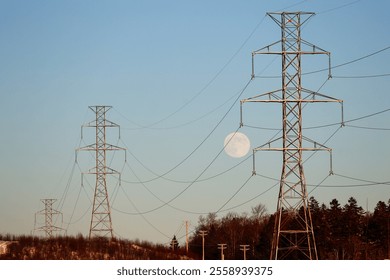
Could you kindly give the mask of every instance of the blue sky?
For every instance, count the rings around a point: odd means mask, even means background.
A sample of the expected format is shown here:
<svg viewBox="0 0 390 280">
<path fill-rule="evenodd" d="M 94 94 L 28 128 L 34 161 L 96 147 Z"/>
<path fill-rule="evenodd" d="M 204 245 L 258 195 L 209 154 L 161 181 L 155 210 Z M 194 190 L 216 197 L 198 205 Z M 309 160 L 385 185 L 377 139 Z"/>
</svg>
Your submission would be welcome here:
<svg viewBox="0 0 390 280">
<path fill-rule="evenodd" d="M 192 228 L 196 226 L 199 215 L 220 210 L 219 218 L 229 211 L 245 213 L 258 203 L 265 204 L 270 213 L 275 210 L 278 187 L 273 187 L 279 177 L 281 168 L 281 154 L 266 152 L 256 153 L 256 170 L 259 176 L 252 176 L 252 158 L 234 159 L 221 152 L 226 135 L 238 129 L 240 120 L 238 100 L 280 88 L 280 79 L 254 79 L 242 93 L 251 76 L 251 52 L 279 40 L 281 30 L 265 13 L 279 11 L 307 11 L 317 13 L 301 30 L 304 39 L 332 53 L 332 66 L 351 63 L 332 69 L 334 78 L 327 81 L 326 71 L 303 76 L 304 87 L 344 100 L 345 120 L 351 120 L 390 109 L 389 77 L 355 78 L 359 76 L 389 74 L 390 41 L 386 27 L 390 25 L 388 1 L 349 0 L 265 1 L 177 1 L 14 1 L 0 1 L 0 93 L 1 99 L 0 122 L 1 129 L 0 166 L 0 233 L 29 233 L 34 226 L 34 213 L 44 208 L 39 199 L 56 198 L 69 234 L 88 234 L 94 178 L 85 176 L 83 188 L 80 174 L 93 166 L 93 157 L 87 153 L 80 154 L 75 164 L 75 149 L 93 142 L 93 130 L 84 129 L 84 138 L 80 141 L 80 126 L 95 118 L 88 105 L 111 105 L 108 118 L 121 126 L 121 140 L 117 139 L 118 131 L 114 129 L 108 131 L 110 143 L 128 148 L 126 164 L 122 152 L 108 155 L 113 167 L 122 172 L 122 185 L 118 185 L 118 178 L 109 178 L 109 194 L 112 205 L 113 226 L 117 236 L 166 243 L 175 234 L 183 236 L 183 221 L 189 220 Z M 328 205 L 332 198 L 337 198 L 343 206 L 351 195 L 365 208 L 373 209 L 378 201 L 390 199 L 389 185 L 378 184 L 356 187 L 351 185 L 368 183 L 344 177 L 377 182 L 390 182 L 388 167 L 390 131 L 369 128 L 389 128 L 390 112 L 385 112 L 353 122 L 340 129 L 338 125 L 304 131 L 305 135 L 333 149 L 333 171 L 336 175 L 328 177 L 329 161 L 327 153 L 317 153 L 304 164 L 309 192 L 320 202 Z M 252 149 L 265 143 L 278 131 L 250 128 L 254 126 L 280 129 L 280 105 L 250 104 L 244 108 L 245 126 L 239 130 L 250 137 Z M 337 104 L 307 105 L 303 113 L 304 127 L 318 126 L 340 122 L 340 108 Z M 278 57 L 256 56 L 256 73 L 265 76 L 279 75 L 281 62 Z M 327 58 L 322 55 L 302 59 L 303 73 L 327 68 Z M 322 185 L 313 187 L 325 179 Z"/>
</svg>

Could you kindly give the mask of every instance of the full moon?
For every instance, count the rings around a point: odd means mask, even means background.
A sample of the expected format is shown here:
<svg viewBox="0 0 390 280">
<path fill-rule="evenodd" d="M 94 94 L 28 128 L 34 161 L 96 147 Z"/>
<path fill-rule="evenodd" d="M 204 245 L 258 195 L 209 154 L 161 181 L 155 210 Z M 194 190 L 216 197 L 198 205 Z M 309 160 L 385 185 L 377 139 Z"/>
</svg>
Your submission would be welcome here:
<svg viewBox="0 0 390 280">
<path fill-rule="evenodd" d="M 225 138 L 224 143 L 224 149 L 226 153 L 230 156 L 235 158 L 239 158 L 245 156 L 248 152 L 250 148 L 250 142 L 248 138 L 245 134 L 239 132 L 233 133 L 235 132 L 231 133 Z"/>
</svg>

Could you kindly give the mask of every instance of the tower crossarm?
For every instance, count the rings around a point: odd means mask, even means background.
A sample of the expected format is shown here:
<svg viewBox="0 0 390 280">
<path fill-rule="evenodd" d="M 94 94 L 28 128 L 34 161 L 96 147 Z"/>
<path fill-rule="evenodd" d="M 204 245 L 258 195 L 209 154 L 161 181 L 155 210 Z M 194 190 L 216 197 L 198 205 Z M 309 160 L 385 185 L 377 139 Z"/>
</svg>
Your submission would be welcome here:
<svg viewBox="0 0 390 280">
<path fill-rule="evenodd" d="M 110 151 L 121 150 L 126 151 L 126 149 L 125 148 L 110 144 L 107 143 L 103 146 L 97 146 L 95 142 L 94 144 L 92 144 L 76 149 L 76 151 L 90 151 L 103 150 Z"/>
<path fill-rule="evenodd" d="M 283 140 L 283 137 L 280 137 L 266 143 L 253 149 L 253 155 L 252 153 L 253 159 L 253 168 L 252 173 L 253 175 L 257 174 L 255 156 L 256 152 L 261 151 L 270 151 L 285 152 L 283 153 L 290 152 L 288 153 L 297 152 L 315 152 L 324 151 L 329 152 L 329 161 L 330 165 L 329 174 L 333 174 L 333 169 L 332 148 L 326 147 L 326 146 L 308 138 L 302 135 L 302 139 L 309 143 L 310 143 L 314 146 L 310 147 L 279 147 L 273 147 L 273 144 L 278 142 L 279 141 Z"/>
<path fill-rule="evenodd" d="M 286 94 L 283 94 L 283 89 L 280 89 L 261 94 L 241 100 L 240 103 L 240 124 L 241 128 L 244 124 L 243 119 L 243 105 L 246 103 L 280 103 L 284 104 L 289 103 L 293 103 L 297 104 L 298 103 L 329 103 L 327 102 L 339 103 L 341 106 L 341 125 L 345 124 L 344 123 L 344 118 L 343 99 L 337 99 L 333 97 L 317 92 L 303 88 L 299 92 L 307 94 L 303 98 L 301 93 L 300 95 L 302 97 L 298 99 L 296 98 L 286 98 Z"/>
<path fill-rule="evenodd" d="M 104 174 L 116 174 L 120 176 L 121 174 L 120 172 L 111 168 L 107 166 L 106 165 Z M 96 167 L 90 168 L 88 172 L 84 172 L 81 174 L 101 174 L 101 171 L 96 169 Z"/>
<path fill-rule="evenodd" d="M 281 51 L 283 50 L 274 50 L 275 46 L 280 46 L 278 45 L 282 43 L 282 40 L 277 41 L 271 44 L 252 52 L 252 58 L 256 55 L 265 54 L 269 55 L 271 54 L 275 55 L 292 54 L 306 54 L 313 55 L 322 54 L 330 56 L 331 53 L 301 38 L 301 46 L 304 45 L 302 46 L 308 47 L 308 49 L 302 50 L 288 51 L 290 50 Z"/>
<path fill-rule="evenodd" d="M 240 102 L 241 106 L 245 103 L 254 102 L 273 103 L 271 102 L 280 103 L 291 102 L 295 103 L 299 102 L 304 103 L 313 103 L 330 102 L 343 103 L 343 100 L 334 98 L 330 96 L 325 95 L 321 93 L 303 88 L 299 91 L 306 94 L 306 96 L 299 99 L 295 98 L 283 98 L 283 89 L 276 90 L 261 94 L 241 100 Z M 296 88 L 286 88 L 286 90 L 291 89 L 291 90 Z"/>
<path fill-rule="evenodd" d="M 106 119 L 105 122 L 105 126 L 108 127 L 118 127 L 118 128 L 121 126 L 113 122 Z M 91 121 L 81 126 L 84 127 L 97 127 L 97 125 L 96 120 L 92 120 L 94 121 Z"/>
</svg>

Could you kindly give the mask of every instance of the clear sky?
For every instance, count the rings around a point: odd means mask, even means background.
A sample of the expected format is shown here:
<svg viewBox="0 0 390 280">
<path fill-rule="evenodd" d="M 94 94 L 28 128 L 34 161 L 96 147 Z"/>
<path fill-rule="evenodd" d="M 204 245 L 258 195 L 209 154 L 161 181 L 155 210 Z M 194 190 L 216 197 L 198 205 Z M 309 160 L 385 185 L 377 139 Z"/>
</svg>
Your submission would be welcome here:
<svg viewBox="0 0 390 280">
<path fill-rule="evenodd" d="M 281 30 L 265 13 L 280 11 L 304 11 L 317 13 L 302 28 L 302 38 L 332 53 L 333 79 L 327 80 L 327 71 L 304 75 L 302 81 L 305 88 L 344 100 L 344 117 L 347 122 L 345 127 L 340 128 L 340 106 L 336 104 L 308 105 L 303 112 L 304 135 L 333 149 L 333 176 L 329 176 L 329 155 L 324 152 L 305 155 L 305 173 L 310 194 L 326 206 L 335 197 L 343 206 L 352 195 L 360 205 L 372 211 L 379 200 L 388 201 L 390 197 L 389 185 L 370 182 L 389 182 L 390 132 L 390 75 L 390 49 L 388 1 L 318 0 L 295 1 L 255 0 L 236 1 L 230 0 L 196 1 L 167 0 L 89 1 L 70 0 L 46 1 L 0 0 L 0 120 L 1 134 L 0 157 L 0 233 L 29 234 L 34 226 L 34 214 L 44 208 L 39 199 L 49 198 L 59 199 L 55 205 L 64 215 L 64 226 L 70 234 L 88 234 L 95 177 L 86 174 L 81 185 L 81 173 L 94 166 L 93 155 L 81 151 L 75 164 L 75 149 L 94 142 L 94 130 L 85 128 L 81 139 L 81 125 L 94 119 L 94 114 L 87 106 L 100 105 L 113 106 L 107 117 L 121 126 L 121 137 L 118 141 L 118 129 L 108 129 L 108 142 L 127 148 L 127 162 L 122 152 L 110 153 L 108 159 L 112 167 L 122 172 L 122 184 L 115 176 L 108 179 L 114 231 L 119 237 L 165 243 L 175 235 L 184 236 L 183 221 L 188 220 L 193 230 L 200 216 L 220 210 L 217 215 L 221 217 L 229 212 L 250 213 L 252 207 L 262 202 L 271 214 L 276 208 L 278 188 L 277 183 L 281 170 L 281 154 L 276 152 L 260 152 L 256 154 L 256 176 L 252 176 L 252 157 L 232 158 L 222 152 L 225 136 L 240 128 L 239 100 L 280 88 L 281 81 L 277 78 L 256 78 L 249 83 L 251 74 L 251 52 L 279 40 Z M 244 108 L 244 126 L 238 130 L 247 135 L 253 148 L 268 142 L 281 128 L 281 106 L 273 104 L 246 104 Z M 263 55 L 256 57 L 255 71 L 260 76 L 280 76 L 281 58 Z M 303 73 L 324 69 L 328 62 L 325 56 L 302 58 Z M 307 129 L 329 124 L 337 125 Z"/>
</svg>

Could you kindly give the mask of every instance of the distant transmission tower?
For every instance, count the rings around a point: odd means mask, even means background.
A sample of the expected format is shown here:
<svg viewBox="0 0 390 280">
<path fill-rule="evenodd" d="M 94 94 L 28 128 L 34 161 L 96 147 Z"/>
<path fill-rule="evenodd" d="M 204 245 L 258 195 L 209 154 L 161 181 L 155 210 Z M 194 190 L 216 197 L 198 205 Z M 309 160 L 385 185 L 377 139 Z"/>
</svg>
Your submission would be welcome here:
<svg viewBox="0 0 390 280">
<path fill-rule="evenodd" d="M 58 211 L 53 209 L 53 204 L 58 200 L 54 199 L 41 199 L 45 206 L 45 208 L 35 214 L 34 228 L 33 232 L 37 231 L 41 231 L 45 232 L 46 236 L 46 237 L 50 238 L 53 237 L 53 232 L 60 231 L 65 231 L 65 230 L 61 228 L 54 225 L 53 221 L 53 217 L 57 216 L 61 216 L 61 224 L 62 222 L 62 217 L 63 219 L 62 213 Z M 44 215 L 45 219 L 44 217 L 45 222 L 43 226 L 37 228 L 37 216 L 39 215 Z"/>
<path fill-rule="evenodd" d="M 331 149 L 317 143 L 302 135 L 302 111 L 304 103 L 329 102 L 338 102 L 342 104 L 343 101 L 303 88 L 301 84 L 301 55 L 326 54 L 329 58 L 329 78 L 331 77 L 330 68 L 330 53 L 306 41 L 301 38 L 301 26 L 315 13 L 299 12 L 283 12 L 279 13 L 266 13 L 280 26 L 282 33 L 281 40 L 256 51 L 252 52 L 252 78 L 255 78 L 254 67 L 254 56 L 258 54 L 267 54 L 280 55 L 282 59 L 282 88 L 274 91 L 241 100 L 241 125 L 243 125 L 242 118 L 242 103 L 251 102 L 278 103 L 282 104 L 282 126 L 283 136 L 254 149 L 252 154 L 255 156 L 256 151 L 283 151 L 283 163 L 272 244 L 270 259 L 318 259 L 310 209 L 308 202 L 308 196 L 303 167 L 302 155 L 304 151 L 316 151 L 325 150 L 331 153 Z M 282 148 L 272 148 L 272 144 L 279 140 L 283 141 Z M 312 148 L 303 148 L 303 141 L 314 144 Z M 282 49 L 274 52 L 272 48 L 280 44 Z"/>
<path fill-rule="evenodd" d="M 126 149 L 110 144 L 106 143 L 106 127 L 118 127 L 120 126 L 106 119 L 106 112 L 112 108 L 111 106 L 90 106 L 89 108 L 94 112 L 96 116 L 95 120 L 84 125 L 81 127 L 94 127 L 96 131 L 96 143 L 77 149 L 79 150 L 95 152 L 95 156 L 96 166 L 86 174 L 96 174 L 96 182 L 94 194 L 92 213 L 91 221 L 90 225 L 89 238 L 98 237 L 108 237 L 113 238 L 113 232 L 111 214 L 107 188 L 107 174 L 120 174 L 119 172 L 107 166 L 106 161 L 106 151 L 124 150 Z"/>
</svg>

